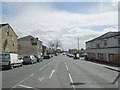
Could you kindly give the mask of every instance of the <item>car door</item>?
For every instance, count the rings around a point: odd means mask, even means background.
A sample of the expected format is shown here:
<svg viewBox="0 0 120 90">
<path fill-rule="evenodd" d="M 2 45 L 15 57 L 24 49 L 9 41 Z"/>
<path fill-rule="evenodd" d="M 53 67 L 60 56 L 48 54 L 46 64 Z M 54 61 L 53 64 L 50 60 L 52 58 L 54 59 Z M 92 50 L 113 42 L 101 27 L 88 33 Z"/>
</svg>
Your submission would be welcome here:
<svg viewBox="0 0 120 90">
<path fill-rule="evenodd" d="M 21 65 L 21 62 L 18 58 L 15 62 L 15 66 L 17 66 Z"/>
</svg>

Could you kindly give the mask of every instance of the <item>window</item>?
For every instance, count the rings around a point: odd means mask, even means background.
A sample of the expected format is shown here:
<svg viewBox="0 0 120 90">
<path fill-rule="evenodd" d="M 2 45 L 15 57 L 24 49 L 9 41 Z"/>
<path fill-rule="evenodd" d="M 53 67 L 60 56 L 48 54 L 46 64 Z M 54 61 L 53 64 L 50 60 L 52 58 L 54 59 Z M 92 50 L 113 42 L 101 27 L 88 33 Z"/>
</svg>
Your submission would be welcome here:
<svg viewBox="0 0 120 90">
<path fill-rule="evenodd" d="M 100 48 L 100 44 L 96 44 L 96 48 Z"/>
<path fill-rule="evenodd" d="M 7 39 L 3 45 L 4 51 L 6 48 L 8 43 Z"/>
<path fill-rule="evenodd" d="M 37 40 L 33 38 L 31 40 L 31 44 L 33 45 L 37 45 Z"/>
<path fill-rule="evenodd" d="M 107 46 L 107 40 L 104 40 L 104 46 Z"/>
<path fill-rule="evenodd" d="M 118 43 L 120 46 L 120 36 L 118 39 Z"/>
<path fill-rule="evenodd" d="M 15 46 L 14 42 L 13 45 L 14 46 Z"/>
<path fill-rule="evenodd" d="M 7 31 L 7 36 L 9 36 L 9 31 Z"/>
</svg>

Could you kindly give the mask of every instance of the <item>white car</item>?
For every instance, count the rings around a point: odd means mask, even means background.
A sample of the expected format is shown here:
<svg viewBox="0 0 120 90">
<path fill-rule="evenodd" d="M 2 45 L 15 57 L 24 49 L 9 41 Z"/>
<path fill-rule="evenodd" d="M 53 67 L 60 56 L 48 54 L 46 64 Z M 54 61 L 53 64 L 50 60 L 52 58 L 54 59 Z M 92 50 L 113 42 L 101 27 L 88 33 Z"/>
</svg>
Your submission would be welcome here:
<svg viewBox="0 0 120 90">
<path fill-rule="evenodd" d="M 23 65 L 22 62 L 24 62 L 20 59 L 18 59 L 18 55 L 14 53 L 0 53 L 0 64 L 2 67 L 3 68 L 8 68 L 12 69 L 16 66 L 22 66 Z"/>
<path fill-rule="evenodd" d="M 18 63 L 20 63 L 20 66 L 24 65 L 23 64 L 23 58 L 19 57 L 18 58 L 17 64 Z"/>
</svg>

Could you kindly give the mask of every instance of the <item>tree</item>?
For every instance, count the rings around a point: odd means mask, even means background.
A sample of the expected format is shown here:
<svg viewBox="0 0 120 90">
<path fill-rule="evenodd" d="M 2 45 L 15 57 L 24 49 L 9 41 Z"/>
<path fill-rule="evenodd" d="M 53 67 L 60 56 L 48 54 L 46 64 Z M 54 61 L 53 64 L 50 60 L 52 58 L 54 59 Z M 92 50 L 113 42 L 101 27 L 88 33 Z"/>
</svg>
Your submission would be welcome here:
<svg viewBox="0 0 120 90">
<path fill-rule="evenodd" d="M 56 50 L 62 46 L 61 43 L 62 42 L 58 39 L 55 39 L 57 40 L 54 40 L 54 44 L 55 50 Z"/>
<path fill-rule="evenodd" d="M 48 44 L 49 48 L 55 49 L 54 48 L 54 42 L 53 41 L 49 41 Z"/>
<path fill-rule="evenodd" d="M 62 46 L 61 41 L 58 39 L 54 39 L 56 40 L 50 41 L 48 43 L 49 48 L 51 48 L 55 50 L 55 51 Z"/>
</svg>

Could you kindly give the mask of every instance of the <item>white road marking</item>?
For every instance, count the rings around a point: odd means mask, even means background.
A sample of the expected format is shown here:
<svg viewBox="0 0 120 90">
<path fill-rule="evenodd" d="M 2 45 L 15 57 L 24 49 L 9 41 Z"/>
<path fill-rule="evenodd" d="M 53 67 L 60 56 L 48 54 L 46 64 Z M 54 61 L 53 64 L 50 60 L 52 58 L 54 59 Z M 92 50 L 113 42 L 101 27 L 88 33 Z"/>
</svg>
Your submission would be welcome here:
<svg viewBox="0 0 120 90">
<path fill-rule="evenodd" d="M 49 80 L 50 79 L 55 71 L 56 70 L 52 70 L 51 75 L 49 76 Z"/>
<path fill-rule="evenodd" d="M 41 70 L 47 66 L 46 64 L 45 66 L 44 66 L 38 70 Z"/>
<path fill-rule="evenodd" d="M 67 70 L 69 70 L 67 64 L 66 66 Z"/>
<path fill-rule="evenodd" d="M 35 75 L 33 74 L 29 75 L 31 76 Z"/>
<path fill-rule="evenodd" d="M 20 84 L 35 74 L 32 74 L 30 75 L 23 80 L 21 81 L 10 89 L 11 90 L 14 88 L 15 88 Z"/>
<path fill-rule="evenodd" d="M 52 62 L 48 63 L 51 64 L 51 63 Z"/>
<path fill-rule="evenodd" d="M 30 87 L 25 85 L 20 84 L 19 86 L 26 88 L 32 88 L 34 87 Z"/>
<path fill-rule="evenodd" d="M 67 65 L 66 62 L 65 63 L 64 61 L 65 65 Z"/>
<path fill-rule="evenodd" d="M 50 61 L 48 64 L 39 69 L 40 70 L 41 70 L 47 66 L 48 65 L 52 63 Z"/>
<path fill-rule="evenodd" d="M 66 67 L 68 71 L 68 67 L 66 63 L 66 62 L 64 62 L 66 66 Z"/>
<path fill-rule="evenodd" d="M 69 74 L 69 77 L 72 84 L 73 84 L 73 80 L 71 76 L 71 74 Z M 74 85 L 72 85 L 73 89 L 76 90 Z"/>
<path fill-rule="evenodd" d="M 38 78 L 40 82 L 41 82 L 46 78 L 44 77 L 40 78 Z"/>
</svg>

